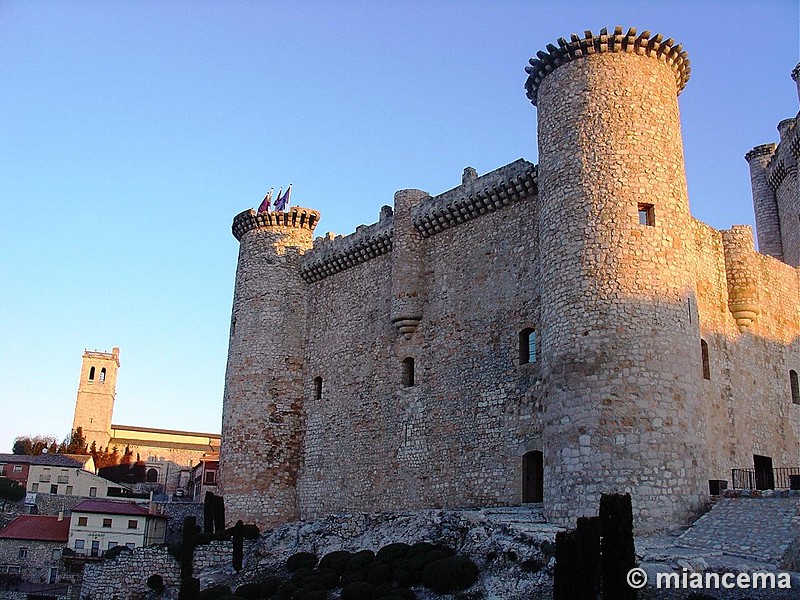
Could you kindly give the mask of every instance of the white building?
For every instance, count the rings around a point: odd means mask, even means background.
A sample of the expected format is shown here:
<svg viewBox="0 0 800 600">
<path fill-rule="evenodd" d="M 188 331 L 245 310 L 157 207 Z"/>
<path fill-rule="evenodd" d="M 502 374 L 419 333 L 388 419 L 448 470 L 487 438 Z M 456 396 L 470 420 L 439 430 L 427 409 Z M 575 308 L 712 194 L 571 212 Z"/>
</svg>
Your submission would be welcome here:
<svg viewBox="0 0 800 600">
<path fill-rule="evenodd" d="M 107 500 L 87 500 L 73 507 L 70 520 L 68 548 L 79 555 L 100 556 L 108 550 L 117 546 L 126 546 L 131 549 L 165 542 L 168 517 L 154 513 L 146 508 L 131 502 L 122 502 Z"/>
</svg>

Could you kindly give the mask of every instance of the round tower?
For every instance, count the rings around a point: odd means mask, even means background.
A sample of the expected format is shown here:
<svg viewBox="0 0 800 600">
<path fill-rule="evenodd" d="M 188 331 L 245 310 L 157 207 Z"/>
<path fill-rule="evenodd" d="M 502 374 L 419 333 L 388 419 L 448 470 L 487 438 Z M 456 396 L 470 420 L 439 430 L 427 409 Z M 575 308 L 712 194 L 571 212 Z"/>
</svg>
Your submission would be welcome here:
<svg viewBox="0 0 800 600">
<path fill-rule="evenodd" d="M 300 466 L 303 425 L 304 341 L 306 319 L 305 286 L 299 271 L 302 254 L 312 247 L 314 230 L 320 215 L 316 210 L 294 207 L 287 212 L 257 213 L 251 209 L 234 217 L 232 232 L 240 243 L 234 294 L 223 407 L 222 436 L 220 456 L 220 490 L 225 499 L 227 520 L 270 526 L 297 518 L 296 483 Z"/>
<path fill-rule="evenodd" d="M 544 505 L 549 518 L 567 524 L 583 514 L 596 514 L 601 492 L 631 492 L 638 530 L 658 529 L 686 521 L 707 494 L 703 459 L 703 413 L 697 392 L 701 386 L 700 343 L 691 257 L 692 219 L 689 212 L 677 99 L 689 77 L 688 57 L 671 39 L 619 29 L 559 40 L 529 62 L 526 90 L 538 111 L 541 326 L 542 374 L 546 391 L 544 421 Z"/>
</svg>

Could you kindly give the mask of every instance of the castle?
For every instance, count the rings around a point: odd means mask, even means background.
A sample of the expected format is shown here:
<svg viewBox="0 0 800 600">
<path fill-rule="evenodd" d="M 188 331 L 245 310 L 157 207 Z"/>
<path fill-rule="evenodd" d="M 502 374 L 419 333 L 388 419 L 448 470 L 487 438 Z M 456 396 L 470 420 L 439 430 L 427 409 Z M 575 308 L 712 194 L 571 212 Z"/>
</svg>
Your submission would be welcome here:
<svg viewBox="0 0 800 600">
<path fill-rule="evenodd" d="M 212 434 L 112 424 L 112 420 L 116 391 L 117 372 L 120 366 L 119 348 L 114 347 L 111 353 L 85 350 L 83 356 L 72 429 L 81 428 L 88 445 L 95 444 L 97 448 L 117 448 L 121 454 L 126 448 L 146 462 L 147 482 L 161 484 L 166 492 L 170 493 L 187 487 L 191 467 L 197 464 L 201 458 L 219 453 L 220 434 Z"/>
<path fill-rule="evenodd" d="M 596 512 L 601 492 L 631 492 L 638 530 L 655 531 L 686 523 L 706 501 L 715 481 L 731 479 L 731 468 L 755 467 L 762 472 L 800 465 L 800 202 L 796 163 L 800 148 L 796 117 L 779 124 L 781 142 L 748 151 L 760 252 L 756 252 L 750 226 L 719 231 L 693 218 L 689 211 L 677 98 L 690 77 L 688 55 L 671 39 L 619 29 L 558 40 L 531 60 L 525 90 L 538 111 L 539 165 L 521 159 L 482 176 L 467 167 L 460 186 L 436 196 L 414 189 L 400 190 L 375 223 L 348 235 L 311 239 L 321 214 L 305 207 L 274 213 L 241 212 L 231 226 L 239 246 L 224 399 L 220 474 L 229 519 L 269 525 L 339 512 L 503 505 L 542 501 L 546 518 L 561 525 Z"/>
</svg>

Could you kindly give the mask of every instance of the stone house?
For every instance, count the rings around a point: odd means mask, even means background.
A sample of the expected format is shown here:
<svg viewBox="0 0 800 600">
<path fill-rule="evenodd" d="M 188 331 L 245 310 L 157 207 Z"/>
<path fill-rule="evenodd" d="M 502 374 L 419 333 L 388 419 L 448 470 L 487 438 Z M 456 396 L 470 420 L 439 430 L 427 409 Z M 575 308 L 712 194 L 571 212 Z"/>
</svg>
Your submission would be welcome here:
<svg viewBox="0 0 800 600">
<path fill-rule="evenodd" d="M 62 552 L 68 540 L 70 522 L 61 514 L 57 516 L 29 515 L 20 515 L 0 531 L 0 574 L 19 575 L 21 580 L 36 583 L 54 583 L 60 580 L 64 573 L 62 559 Z"/>
<path fill-rule="evenodd" d="M 165 542 L 168 518 L 133 502 L 128 502 L 105 500 L 86 500 L 73 507 L 70 516 L 68 546 L 77 556 L 100 557 L 107 551 L 117 546 L 125 546 L 131 549 L 158 544 Z"/>
<path fill-rule="evenodd" d="M 219 464 L 219 454 L 214 454 L 206 457 L 202 457 L 192 470 L 189 486 L 189 497 L 196 502 L 203 502 L 207 491 L 217 494 L 217 479 Z"/>
</svg>

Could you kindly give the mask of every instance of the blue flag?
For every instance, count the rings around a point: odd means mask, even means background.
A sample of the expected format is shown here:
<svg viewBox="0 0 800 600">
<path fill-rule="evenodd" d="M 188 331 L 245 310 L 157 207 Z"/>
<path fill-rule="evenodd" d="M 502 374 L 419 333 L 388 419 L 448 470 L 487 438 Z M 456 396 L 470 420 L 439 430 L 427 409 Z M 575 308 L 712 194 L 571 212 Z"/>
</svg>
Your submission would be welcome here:
<svg viewBox="0 0 800 600">
<path fill-rule="evenodd" d="M 291 193 L 292 184 L 291 183 L 282 197 L 279 193 L 278 198 L 275 203 L 275 210 L 285 211 L 288 207 L 290 199 Z"/>
</svg>

